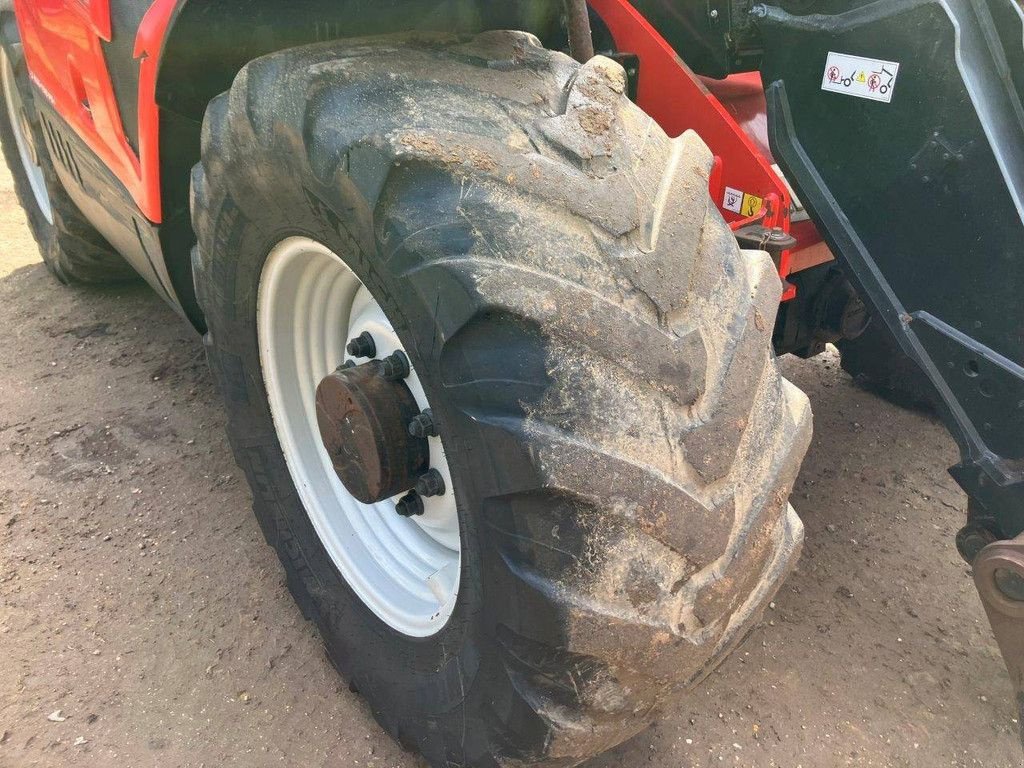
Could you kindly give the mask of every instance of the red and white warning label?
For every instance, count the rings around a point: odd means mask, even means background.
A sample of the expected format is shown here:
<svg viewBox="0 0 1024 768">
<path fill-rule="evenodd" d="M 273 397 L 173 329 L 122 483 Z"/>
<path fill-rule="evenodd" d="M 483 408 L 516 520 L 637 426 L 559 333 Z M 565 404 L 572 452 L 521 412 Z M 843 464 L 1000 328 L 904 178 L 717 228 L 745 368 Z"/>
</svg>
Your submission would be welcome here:
<svg viewBox="0 0 1024 768">
<path fill-rule="evenodd" d="M 823 90 L 888 103 L 892 100 L 900 66 L 900 63 L 865 58 L 841 53 L 829 52 L 827 59 L 822 87 Z"/>
</svg>

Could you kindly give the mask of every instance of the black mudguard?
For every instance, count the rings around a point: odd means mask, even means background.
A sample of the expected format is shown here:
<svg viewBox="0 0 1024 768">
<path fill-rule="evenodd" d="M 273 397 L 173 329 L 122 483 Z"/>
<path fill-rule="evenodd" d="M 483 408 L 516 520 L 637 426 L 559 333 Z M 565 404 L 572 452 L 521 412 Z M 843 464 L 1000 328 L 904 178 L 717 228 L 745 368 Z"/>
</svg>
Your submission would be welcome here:
<svg viewBox="0 0 1024 768">
<path fill-rule="evenodd" d="M 871 3 L 826 3 L 835 13 L 794 16 L 777 7 L 757 6 L 753 11 L 765 45 L 763 68 L 773 153 L 820 227 L 844 270 L 903 350 L 923 370 L 934 389 L 941 413 L 960 448 L 962 462 L 950 471 L 971 497 L 973 524 L 982 524 L 1007 539 L 1024 532 L 1024 15 L 1013 0 L 882 0 Z M 885 73 L 871 84 L 889 86 L 889 102 L 827 90 L 830 52 L 900 64 L 897 79 L 891 83 Z"/>
</svg>

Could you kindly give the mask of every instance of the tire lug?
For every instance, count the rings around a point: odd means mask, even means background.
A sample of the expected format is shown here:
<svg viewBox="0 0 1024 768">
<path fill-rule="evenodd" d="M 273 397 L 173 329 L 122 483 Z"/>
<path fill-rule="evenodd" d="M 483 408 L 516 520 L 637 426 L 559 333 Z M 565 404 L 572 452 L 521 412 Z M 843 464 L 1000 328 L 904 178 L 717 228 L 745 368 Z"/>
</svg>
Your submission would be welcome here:
<svg viewBox="0 0 1024 768">
<path fill-rule="evenodd" d="M 400 350 L 382 360 L 381 376 L 390 381 L 398 381 L 407 378 L 411 371 L 411 365 L 408 358 L 404 352 Z"/>
<path fill-rule="evenodd" d="M 399 515 L 409 518 L 423 515 L 425 510 L 422 498 L 413 490 L 397 502 L 396 509 Z"/>
<path fill-rule="evenodd" d="M 418 495 L 429 498 L 430 497 L 443 496 L 446 492 L 446 484 L 444 478 L 437 469 L 431 469 L 420 476 L 416 483 L 415 490 Z"/>
<path fill-rule="evenodd" d="M 412 420 L 409 425 L 409 432 L 411 436 L 421 439 L 438 436 L 437 426 L 434 420 L 432 409 L 426 409 Z"/>
<path fill-rule="evenodd" d="M 364 332 L 350 341 L 347 346 L 347 350 L 350 355 L 357 358 L 375 358 L 377 353 L 375 341 L 372 335 L 368 332 Z"/>
</svg>

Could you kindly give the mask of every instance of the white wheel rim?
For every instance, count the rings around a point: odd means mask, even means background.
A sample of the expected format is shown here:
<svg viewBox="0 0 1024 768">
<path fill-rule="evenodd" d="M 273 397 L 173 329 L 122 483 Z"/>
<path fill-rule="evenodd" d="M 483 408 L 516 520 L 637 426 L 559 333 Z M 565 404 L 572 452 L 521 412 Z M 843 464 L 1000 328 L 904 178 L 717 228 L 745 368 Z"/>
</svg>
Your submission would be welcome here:
<svg viewBox="0 0 1024 768">
<path fill-rule="evenodd" d="M 263 374 L 274 424 L 295 487 L 316 532 L 335 566 L 356 594 L 386 625 L 410 637 L 429 637 L 445 626 L 454 609 L 460 580 L 461 550 L 459 524 L 451 474 L 440 438 L 429 438 L 431 465 L 443 475 L 448 491 L 441 497 L 424 498 L 425 514 L 408 520 L 396 512 L 397 497 L 374 505 L 362 504 L 349 493 L 339 479 L 321 439 L 316 416 L 315 398 L 318 382 L 347 360 L 346 343 L 366 330 L 375 338 L 378 360 L 403 348 L 395 330 L 370 292 L 340 258 L 320 243 L 300 236 L 283 240 L 270 253 L 262 272 L 257 305 L 259 344 Z M 421 409 L 430 407 L 415 369 L 406 381 Z"/>
<path fill-rule="evenodd" d="M 5 50 L 0 47 L 0 63 L 7 113 L 21 161 L 36 202 L 47 222 L 53 224 L 52 208 L 42 169 L 33 158 L 32 148 L 35 142 L 24 134 L 24 126 L 21 117 L 24 111 L 24 107 L 21 95 L 17 87 L 13 69 Z M 37 154 L 40 149 L 36 147 Z"/>
</svg>

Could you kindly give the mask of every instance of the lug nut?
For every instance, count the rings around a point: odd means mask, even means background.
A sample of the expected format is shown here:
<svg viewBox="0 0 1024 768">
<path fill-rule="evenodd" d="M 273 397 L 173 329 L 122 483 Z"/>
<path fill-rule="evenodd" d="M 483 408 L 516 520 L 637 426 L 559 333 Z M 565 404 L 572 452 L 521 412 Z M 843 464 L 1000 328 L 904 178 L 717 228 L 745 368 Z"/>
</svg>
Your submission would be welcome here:
<svg viewBox="0 0 1024 768">
<path fill-rule="evenodd" d="M 347 350 L 350 355 L 357 358 L 373 358 L 377 355 L 375 342 L 370 332 L 364 332 L 349 342 L 347 346 Z"/>
<path fill-rule="evenodd" d="M 436 437 L 438 433 L 431 409 L 426 409 L 412 420 L 409 425 L 409 434 L 414 437 L 422 439 L 429 437 Z"/>
<path fill-rule="evenodd" d="M 446 485 L 443 477 L 437 469 L 431 469 L 420 476 L 416 483 L 415 489 L 418 494 L 423 497 L 432 497 L 441 496 L 446 493 Z"/>
<path fill-rule="evenodd" d="M 404 379 L 408 377 L 411 371 L 411 366 L 408 358 L 405 353 L 400 350 L 394 353 L 382 361 L 383 366 L 381 370 L 381 374 L 386 379 L 390 381 L 396 381 Z"/>
<path fill-rule="evenodd" d="M 409 493 L 397 502 L 396 509 L 399 515 L 408 518 L 419 516 L 424 514 L 424 506 L 422 498 L 414 491 Z"/>
</svg>

